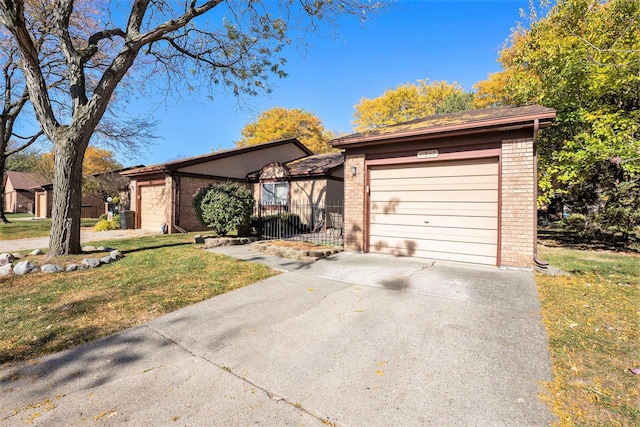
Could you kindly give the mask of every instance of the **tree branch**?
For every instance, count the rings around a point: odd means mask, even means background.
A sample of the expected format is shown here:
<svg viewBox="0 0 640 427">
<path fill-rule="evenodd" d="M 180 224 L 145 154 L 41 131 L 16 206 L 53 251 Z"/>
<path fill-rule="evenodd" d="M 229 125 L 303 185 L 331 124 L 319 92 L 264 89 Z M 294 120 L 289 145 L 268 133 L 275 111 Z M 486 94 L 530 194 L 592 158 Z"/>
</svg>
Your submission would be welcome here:
<svg viewBox="0 0 640 427">
<path fill-rule="evenodd" d="M 9 150 L 5 153 L 5 157 L 7 157 L 11 155 L 21 151 L 25 149 L 37 141 L 44 133 L 41 129 L 39 132 L 34 135 L 30 137 L 29 137 L 27 142 L 20 146 L 16 148 Z M 27 139 L 19 136 L 14 134 L 14 136 L 15 136 L 21 139 Z"/>
<path fill-rule="evenodd" d="M 11 32 L 19 46 L 22 60 L 22 68 L 35 112 L 42 127 L 47 134 L 53 136 L 57 131 L 59 124 L 55 118 L 48 92 L 47 85 L 39 65 L 38 50 L 31 37 L 25 21 L 24 13 L 24 9 L 22 1 L 5 0 L 0 3 L 0 22 Z"/>
</svg>

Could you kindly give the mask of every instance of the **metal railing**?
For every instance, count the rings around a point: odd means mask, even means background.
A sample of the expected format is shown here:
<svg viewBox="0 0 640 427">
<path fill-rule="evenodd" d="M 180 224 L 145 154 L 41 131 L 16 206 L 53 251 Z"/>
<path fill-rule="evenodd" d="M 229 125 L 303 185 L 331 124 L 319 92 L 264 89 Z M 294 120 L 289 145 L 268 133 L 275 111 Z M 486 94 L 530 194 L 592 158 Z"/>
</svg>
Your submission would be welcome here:
<svg viewBox="0 0 640 427">
<path fill-rule="evenodd" d="M 344 201 L 332 201 L 322 205 L 317 204 L 291 203 L 287 205 L 257 205 L 254 220 L 252 225 L 263 240 L 279 240 L 302 241 L 321 245 L 342 246 L 344 230 Z"/>
</svg>

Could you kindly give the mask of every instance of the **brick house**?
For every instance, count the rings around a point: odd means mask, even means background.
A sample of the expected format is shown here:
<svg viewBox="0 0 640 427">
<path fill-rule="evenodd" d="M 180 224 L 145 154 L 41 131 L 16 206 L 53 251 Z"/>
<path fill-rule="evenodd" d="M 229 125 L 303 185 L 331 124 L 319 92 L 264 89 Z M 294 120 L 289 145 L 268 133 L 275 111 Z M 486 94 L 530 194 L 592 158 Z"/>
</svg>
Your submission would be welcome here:
<svg viewBox="0 0 640 427">
<path fill-rule="evenodd" d="M 306 170 L 306 179 L 301 172 L 301 168 L 295 161 L 312 157 L 313 153 L 295 138 L 216 152 L 208 154 L 130 170 L 122 174 L 131 179 L 132 207 L 135 211 L 136 227 L 156 231 L 165 229 L 169 232 L 180 231 L 197 231 L 203 228 L 193 211 L 192 204 L 193 198 L 199 189 L 218 182 L 237 182 L 252 190 L 257 200 L 261 200 L 263 191 L 268 191 L 286 199 L 288 204 L 292 197 L 298 197 L 306 191 L 313 197 L 319 197 L 328 191 L 334 191 L 334 187 L 341 187 L 340 172 L 331 167 L 320 167 L 321 161 L 315 163 L 319 168 Z M 267 174 L 276 174 L 268 179 Z"/>
<path fill-rule="evenodd" d="M 112 196 L 118 196 L 120 199 L 120 206 L 124 209 L 130 209 L 130 199 L 128 179 L 123 179 L 122 172 L 143 167 L 143 165 L 138 165 L 121 169 L 93 174 L 85 176 L 84 179 L 92 179 L 108 183 L 107 187 L 114 187 Z M 30 188 L 35 195 L 35 216 L 41 218 L 51 218 L 53 199 L 53 183 L 46 183 Z M 83 194 L 81 202 L 81 218 L 96 218 L 103 214 L 107 214 L 109 208 L 107 202 L 104 197 L 94 194 Z"/>
<path fill-rule="evenodd" d="M 11 171 L 7 171 L 5 175 L 4 186 L 3 190 L 4 194 L 4 212 L 19 213 L 34 213 L 35 205 L 35 197 L 34 193 L 31 189 L 39 185 L 43 181 L 37 174 L 24 172 Z"/>
<path fill-rule="evenodd" d="M 555 116 L 555 110 L 535 105 L 520 107 L 496 107 L 430 117 L 336 139 L 331 144 L 345 152 L 345 250 L 372 252 L 509 267 L 532 268 L 536 251 L 536 201 L 537 191 L 535 142 L 538 130 L 548 126 Z"/>
<path fill-rule="evenodd" d="M 343 165 L 345 161 L 341 152 L 332 152 L 310 156 L 284 163 L 274 162 L 267 164 L 260 170 L 247 175 L 248 182 L 252 184 L 255 201 L 267 206 L 271 204 L 275 206 L 282 204 L 324 205 L 328 202 L 344 200 L 344 170 Z"/>
</svg>

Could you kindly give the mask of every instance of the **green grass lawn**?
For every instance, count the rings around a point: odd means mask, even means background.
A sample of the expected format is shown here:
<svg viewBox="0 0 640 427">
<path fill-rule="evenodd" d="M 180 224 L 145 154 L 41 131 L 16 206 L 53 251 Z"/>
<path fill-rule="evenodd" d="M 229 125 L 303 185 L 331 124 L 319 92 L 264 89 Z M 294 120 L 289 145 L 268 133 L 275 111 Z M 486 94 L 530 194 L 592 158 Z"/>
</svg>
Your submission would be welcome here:
<svg viewBox="0 0 640 427">
<path fill-rule="evenodd" d="M 0 239 L 5 240 L 39 237 L 44 237 L 49 236 L 51 227 L 51 219 L 36 219 L 31 221 L 16 221 L 5 224 L 0 224 Z M 97 223 L 98 219 L 81 219 L 81 227 L 92 227 Z M 11 221 L 11 218 L 7 218 Z"/>
<path fill-rule="evenodd" d="M 27 213 L 16 213 L 4 212 L 5 216 L 8 220 L 26 218 L 33 218 L 34 216 L 33 214 Z"/>
<path fill-rule="evenodd" d="M 171 234 L 123 240 L 101 241 L 100 244 L 117 248 L 125 254 L 124 258 L 115 263 L 84 271 L 53 274 L 36 273 L 26 276 L 14 276 L 0 279 L 0 363 L 26 360 L 95 340 L 141 323 L 174 310 L 253 283 L 277 273 L 265 266 L 236 260 L 207 252 L 193 244 L 193 236 Z M 77 256 L 59 260 L 65 265 L 85 257 Z M 30 260 L 42 264 L 45 256 L 36 257 L 29 256 Z"/>
<path fill-rule="evenodd" d="M 585 425 L 640 426 L 640 375 L 634 375 L 629 368 L 640 368 L 640 255 L 607 251 L 581 250 L 540 246 L 540 256 L 571 275 L 553 277 L 535 274 L 542 305 L 543 317 L 548 332 L 555 381 L 545 384 L 550 406 L 558 417 L 560 426 Z"/>
</svg>

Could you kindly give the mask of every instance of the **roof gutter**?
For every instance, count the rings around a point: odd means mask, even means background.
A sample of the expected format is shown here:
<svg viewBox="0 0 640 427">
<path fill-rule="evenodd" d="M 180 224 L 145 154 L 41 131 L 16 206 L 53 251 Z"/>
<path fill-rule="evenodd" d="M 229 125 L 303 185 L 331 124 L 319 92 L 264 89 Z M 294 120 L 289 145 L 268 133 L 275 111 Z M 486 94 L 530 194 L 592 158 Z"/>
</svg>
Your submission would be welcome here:
<svg viewBox="0 0 640 427">
<path fill-rule="evenodd" d="M 395 132 L 381 133 L 377 133 L 373 135 L 358 135 L 334 140 L 331 144 L 334 148 L 339 148 L 383 141 L 387 142 L 391 139 L 406 139 L 414 137 L 425 137 L 432 138 L 446 136 L 453 133 L 460 135 L 462 134 L 483 132 L 512 130 L 532 127 L 536 121 L 539 127 L 547 127 L 555 116 L 555 112 L 543 114 L 533 114 L 521 116 L 509 117 L 498 119 L 461 124 L 440 126 Z"/>
</svg>

